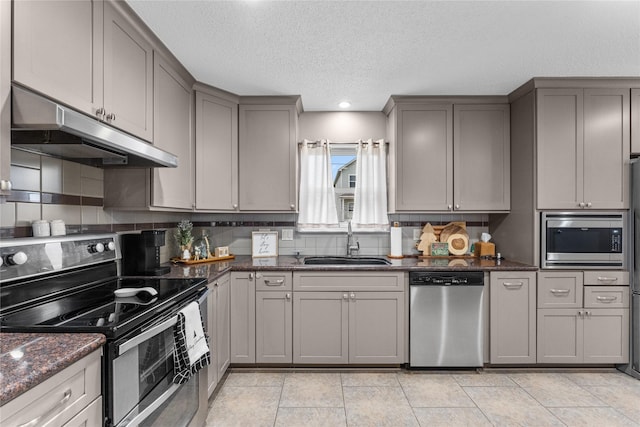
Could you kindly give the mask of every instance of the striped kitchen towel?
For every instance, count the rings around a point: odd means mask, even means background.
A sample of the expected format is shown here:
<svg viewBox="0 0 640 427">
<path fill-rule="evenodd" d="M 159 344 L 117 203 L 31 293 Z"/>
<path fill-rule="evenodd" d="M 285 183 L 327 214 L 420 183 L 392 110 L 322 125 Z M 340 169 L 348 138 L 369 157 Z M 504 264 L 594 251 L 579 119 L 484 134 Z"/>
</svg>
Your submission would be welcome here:
<svg viewBox="0 0 640 427">
<path fill-rule="evenodd" d="M 203 323 L 198 302 L 192 302 L 184 308 L 178 314 L 178 320 L 174 328 L 174 337 L 175 341 L 174 354 L 174 374 L 173 383 L 180 384 L 187 382 L 191 376 L 204 367 L 210 364 L 210 351 L 207 342 L 207 337 L 204 332 Z"/>
</svg>

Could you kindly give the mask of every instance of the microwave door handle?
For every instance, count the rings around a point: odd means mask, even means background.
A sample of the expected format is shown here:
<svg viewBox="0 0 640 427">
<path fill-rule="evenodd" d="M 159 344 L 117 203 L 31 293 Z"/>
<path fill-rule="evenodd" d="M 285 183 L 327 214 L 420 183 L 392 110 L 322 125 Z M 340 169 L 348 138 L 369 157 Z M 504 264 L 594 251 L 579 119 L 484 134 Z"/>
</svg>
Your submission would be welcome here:
<svg viewBox="0 0 640 427">
<path fill-rule="evenodd" d="M 136 347 L 143 342 L 157 335 L 174 326 L 178 320 L 178 314 L 158 324 L 128 340 L 118 346 L 117 353 L 118 355 L 122 355 L 131 349 Z M 209 291 L 206 287 L 201 293 L 197 301 L 199 305 L 205 302 Z"/>
<path fill-rule="evenodd" d="M 132 418 L 125 417 L 116 427 L 137 426 L 169 399 L 174 395 L 183 384 L 176 384 L 174 383 L 159 397 L 151 403 L 143 410 L 137 414 Z"/>
</svg>

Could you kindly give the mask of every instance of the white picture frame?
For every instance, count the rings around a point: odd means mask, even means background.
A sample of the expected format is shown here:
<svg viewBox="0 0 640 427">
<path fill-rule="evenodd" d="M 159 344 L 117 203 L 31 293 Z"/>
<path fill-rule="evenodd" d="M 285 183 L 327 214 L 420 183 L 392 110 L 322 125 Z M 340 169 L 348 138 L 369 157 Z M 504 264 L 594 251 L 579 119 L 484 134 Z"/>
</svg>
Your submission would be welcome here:
<svg viewBox="0 0 640 427">
<path fill-rule="evenodd" d="M 278 256 L 278 231 L 254 231 L 252 234 L 252 257 L 274 257 Z"/>
</svg>

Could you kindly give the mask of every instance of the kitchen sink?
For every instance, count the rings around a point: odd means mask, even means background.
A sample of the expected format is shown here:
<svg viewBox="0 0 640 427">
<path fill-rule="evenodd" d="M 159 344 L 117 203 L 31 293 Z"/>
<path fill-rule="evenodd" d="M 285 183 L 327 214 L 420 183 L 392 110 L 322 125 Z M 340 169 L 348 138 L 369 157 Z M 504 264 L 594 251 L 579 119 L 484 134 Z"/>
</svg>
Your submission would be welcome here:
<svg viewBox="0 0 640 427">
<path fill-rule="evenodd" d="M 304 258 L 304 264 L 307 265 L 388 265 L 392 264 L 386 259 L 377 257 L 360 257 L 326 256 L 318 256 L 316 257 L 308 257 Z"/>
</svg>

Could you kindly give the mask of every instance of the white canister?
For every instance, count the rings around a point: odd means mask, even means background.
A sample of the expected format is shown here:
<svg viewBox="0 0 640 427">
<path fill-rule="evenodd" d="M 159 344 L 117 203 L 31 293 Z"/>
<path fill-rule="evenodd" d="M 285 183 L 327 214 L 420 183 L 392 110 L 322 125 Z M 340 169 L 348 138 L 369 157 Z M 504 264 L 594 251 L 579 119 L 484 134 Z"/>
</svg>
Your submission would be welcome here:
<svg viewBox="0 0 640 427">
<path fill-rule="evenodd" d="M 66 227 L 64 221 L 59 219 L 54 220 L 50 221 L 50 230 L 51 236 L 61 236 L 66 235 Z"/>
<path fill-rule="evenodd" d="M 50 225 L 48 221 L 44 220 L 36 220 L 32 222 L 33 237 L 45 237 L 50 235 Z"/>
</svg>

